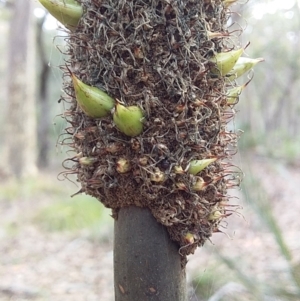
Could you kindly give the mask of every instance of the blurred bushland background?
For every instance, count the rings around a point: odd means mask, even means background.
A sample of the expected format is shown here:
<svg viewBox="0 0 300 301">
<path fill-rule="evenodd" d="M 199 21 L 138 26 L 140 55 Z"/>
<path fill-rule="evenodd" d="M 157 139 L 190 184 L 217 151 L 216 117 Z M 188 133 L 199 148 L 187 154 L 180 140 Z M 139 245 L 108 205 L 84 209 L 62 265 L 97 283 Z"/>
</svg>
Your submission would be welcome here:
<svg viewBox="0 0 300 301">
<path fill-rule="evenodd" d="M 65 109 L 59 101 L 62 82 L 62 75 L 59 67 L 66 59 L 64 55 L 66 32 L 58 29 L 60 25 L 46 13 L 36 0 L 0 0 L 0 215 L 0 300 L 13 300 L 90 301 L 94 300 L 113 301 L 112 247 L 113 225 L 109 210 L 104 208 L 97 200 L 85 195 L 70 196 L 80 189 L 73 177 L 68 180 L 59 174 L 63 169 L 61 163 L 66 156 L 67 148 L 61 146 L 59 137 L 66 125 L 63 115 Z M 240 85 L 253 77 L 252 82 L 243 92 L 235 108 L 237 115 L 231 127 L 244 132 L 239 141 L 239 153 L 235 156 L 234 163 L 241 167 L 244 177 L 240 191 L 231 191 L 233 210 L 238 212 L 227 219 L 228 225 L 224 223 L 224 233 L 215 233 L 210 242 L 190 257 L 187 269 L 190 301 L 300 300 L 300 115 L 300 55 L 300 0 L 239 0 L 232 7 L 233 12 L 228 21 L 232 26 L 228 29 L 240 35 L 239 40 L 242 47 L 251 41 L 244 54 L 250 57 L 263 57 L 266 61 L 258 65 L 252 73 L 240 80 Z"/>
</svg>

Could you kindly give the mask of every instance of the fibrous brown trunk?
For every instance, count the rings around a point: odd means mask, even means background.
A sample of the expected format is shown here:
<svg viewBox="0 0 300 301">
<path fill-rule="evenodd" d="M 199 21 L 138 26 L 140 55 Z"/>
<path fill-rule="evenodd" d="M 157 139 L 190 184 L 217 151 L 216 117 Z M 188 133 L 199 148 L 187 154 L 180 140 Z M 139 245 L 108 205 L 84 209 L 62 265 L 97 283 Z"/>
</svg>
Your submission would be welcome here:
<svg viewBox="0 0 300 301">
<path fill-rule="evenodd" d="M 171 240 L 165 227 L 157 222 L 151 213 L 149 209 L 131 206 L 123 208 L 119 211 L 118 218 L 115 222 L 114 249 L 114 268 L 115 290 L 115 301 L 183 301 L 187 300 L 186 295 L 185 270 L 181 265 L 181 260 L 179 252 L 179 246 Z"/>
<path fill-rule="evenodd" d="M 8 61 L 8 101 L 6 123 L 5 160 L 6 164 L 5 169 L 11 174 L 17 177 L 21 177 L 34 174 L 36 173 L 36 112 L 34 94 L 35 71 L 34 50 L 34 37 L 32 9 L 32 2 L 27 0 L 16 0 L 12 9 L 12 15 L 10 25 Z"/>
</svg>

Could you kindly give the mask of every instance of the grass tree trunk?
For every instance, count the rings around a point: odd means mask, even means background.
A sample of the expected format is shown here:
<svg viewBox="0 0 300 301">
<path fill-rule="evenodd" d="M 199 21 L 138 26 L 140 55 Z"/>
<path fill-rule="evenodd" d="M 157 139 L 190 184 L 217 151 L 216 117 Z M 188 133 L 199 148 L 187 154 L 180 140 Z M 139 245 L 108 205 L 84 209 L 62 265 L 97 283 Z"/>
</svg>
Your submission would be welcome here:
<svg viewBox="0 0 300 301">
<path fill-rule="evenodd" d="M 51 11 L 71 30 L 68 40 L 68 62 L 63 66 L 65 79 L 63 100 L 67 103 L 69 108 L 64 115 L 69 123 L 62 143 L 72 147 L 75 153 L 63 163 L 67 169 L 64 175 L 76 174 L 82 187 L 80 191 L 95 197 L 112 210 L 115 221 L 115 289 L 117 301 L 141 300 L 186 301 L 185 276 L 186 256 L 192 253 L 217 231 L 222 218 L 229 216 L 227 204 L 227 189 L 239 184 L 239 175 L 228 161 L 235 152 L 237 136 L 232 130 L 227 130 L 226 125 L 234 116 L 233 107 L 241 91 L 246 85 L 235 88 L 235 78 L 241 75 L 240 69 L 232 71 L 243 51 L 242 46 L 237 50 L 225 27 L 229 14 L 228 6 L 235 0 L 137 0 L 133 1 L 127 0 L 64 0 L 60 12 Z M 73 13 L 62 14 L 67 5 Z M 58 9 L 55 5 L 48 10 Z"/>
<path fill-rule="evenodd" d="M 183 301 L 187 300 L 186 292 L 185 269 L 182 267 L 178 244 L 170 240 L 169 235 L 165 227 L 157 222 L 149 209 L 131 206 L 121 209 L 115 222 L 114 239 L 114 270 L 115 292 L 115 301 L 134 301 L 147 300 L 156 301 L 160 300 L 167 301 Z"/>
<path fill-rule="evenodd" d="M 226 193 L 225 170 L 217 159 L 226 156 L 224 146 L 236 140 L 235 134 L 226 133 L 223 112 L 227 107 L 225 97 L 225 83 L 211 58 L 224 47 L 221 38 L 210 37 L 211 30 L 222 34 L 226 20 L 225 11 L 221 1 L 163 1 L 159 0 L 135 1 L 90 0 L 82 1 L 83 13 L 78 25 L 75 29 L 69 26 L 72 31 L 69 40 L 69 58 L 65 75 L 71 75 L 73 82 L 65 81 L 66 101 L 72 104 L 65 117 L 72 125 L 66 130 L 73 138 L 70 144 L 77 154 L 64 163 L 75 162 L 66 173 L 77 173 L 82 186 L 82 191 L 97 198 L 106 206 L 112 208 L 115 221 L 115 254 L 114 261 L 116 301 L 137 300 L 186 301 L 185 274 L 186 256 L 204 243 L 217 228 L 219 218 L 210 217 L 217 211 L 220 215 L 224 208 L 218 206 Z M 212 164 L 203 170 L 189 172 L 189 167 L 196 162 L 206 165 L 205 160 Z M 96 93 L 99 110 L 91 104 L 93 98 L 91 90 Z M 96 91 L 105 91 L 107 98 L 101 94 Z M 102 109 L 110 103 L 109 111 Z M 143 117 L 137 113 L 139 109 Z"/>
</svg>

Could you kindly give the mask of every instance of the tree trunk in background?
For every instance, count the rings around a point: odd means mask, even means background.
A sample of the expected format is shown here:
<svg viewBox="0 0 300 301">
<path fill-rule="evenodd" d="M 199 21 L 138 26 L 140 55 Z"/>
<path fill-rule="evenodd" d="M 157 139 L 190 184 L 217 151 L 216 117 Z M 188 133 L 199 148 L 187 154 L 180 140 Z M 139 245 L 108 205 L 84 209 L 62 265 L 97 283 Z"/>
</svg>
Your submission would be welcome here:
<svg viewBox="0 0 300 301">
<path fill-rule="evenodd" d="M 8 89 L 6 122 L 5 153 L 6 170 L 11 174 L 19 178 L 22 177 L 35 174 L 37 170 L 36 163 L 36 108 L 34 91 L 35 89 L 35 43 L 33 17 L 32 10 L 32 2 L 27 0 L 16 0 L 12 9 L 12 14 L 10 24 L 10 31 L 8 45 L 9 52 L 8 55 Z"/>
<path fill-rule="evenodd" d="M 114 245 L 114 271 L 115 293 L 115 301 L 186 301 L 185 269 L 181 267 L 181 258 L 178 251 L 178 245 L 174 242 L 170 240 L 169 235 L 165 227 L 157 222 L 151 213 L 149 209 L 136 207 L 132 207 L 121 208 L 118 215 L 118 218 L 115 222 Z"/>
<path fill-rule="evenodd" d="M 37 28 L 37 33 L 36 37 L 37 45 L 37 50 L 39 58 L 41 65 L 39 75 L 40 73 L 39 79 L 38 104 L 40 109 L 39 112 L 38 142 L 38 163 L 39 167 L 45 168 L 49 166 L 49 154 L 48 152 L 50 144 L 50 135 L 49 131 L 51 123 L 50 120 L 49 92 L 49 83 L 50 69 L 48 65 L 44 46 L 43 33 L 43 26 L 46 16 L 38 21 Z"/>
</svg>

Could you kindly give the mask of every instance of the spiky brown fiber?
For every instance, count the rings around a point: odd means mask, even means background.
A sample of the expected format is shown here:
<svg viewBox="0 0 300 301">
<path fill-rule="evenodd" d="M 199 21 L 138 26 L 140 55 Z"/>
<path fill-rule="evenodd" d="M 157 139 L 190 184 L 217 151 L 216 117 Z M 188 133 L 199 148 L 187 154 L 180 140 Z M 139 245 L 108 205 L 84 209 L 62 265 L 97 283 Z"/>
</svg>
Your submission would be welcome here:
<svg viewBox="0 0 300 301">
<path fill-rule="evenodd" d="M 214 53 L 230 50 L 226 40 L 227 32 L 225 26 L 228 16 L 221 0 L 210 1 L 192 0 L 117 0 L 82 0 L 84 13 L 76 31 L 71 33 L 68 40 L 68 53 L 70 57 L 66 63 L 68 67 L 80 80 L 89 85 L 98 87 L 126 105 L 137 105 L 143 109 L 145 117 L 143 133 L 133 139 L 119 132 L 113 123 L 111 116 L 101 119 L 93 119 L 85 115 L 77 104 L 74 95 L 74 90 L 66 68 L 65 94 L 64 100 L 72 104 L 65 117 L 71 125 L 66 130 L 72 139 L 70 145 L 78 155 L 68 160 L 74 163 L 66 173 L 77 173 L 83 192 L 96 197 L 106 206 L 113 209 L 115 218 L 120 207 L 132 205 L 149 207 L 157 220 L 167 227 L 172 239 L 180 244 L 183 258 L 194 251 L 197 246 L 201 246 L 217 230 L 222 217 L 226 215 L 227 188 L 240 184 L 239 179 L 234 172 L 230 171 L 228 160 L 235 151 L 237 135 L 225 128 L 235 112 L 226 103 L 226 79 L 211 74 L 210 70 L 216 66 L 208 60 Z M 196 176 L 189 174 L 187 170 L 190 161 L 204 159 L 214 157 L 219 158 Z M 118 172 L 117 167 L 120 159 L 130 162 L 130 167 L 126 173 Z M 78 156 L 93 158 L 91 166 L 76 163 Z M 211 32 L 224 32 L 222 38 L 210 38 Z M 203 182 L 203 189 L 199 191 L 193 188 L 198 181 Z M 221 213 L 219 218 L 211 219 L 211 214 L 217 211 Z M 193 235 L 193 239 L 187 242 L 186 235 Z"/>
</svg>

